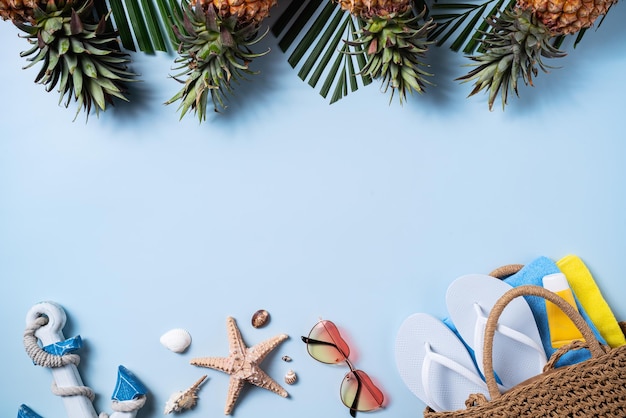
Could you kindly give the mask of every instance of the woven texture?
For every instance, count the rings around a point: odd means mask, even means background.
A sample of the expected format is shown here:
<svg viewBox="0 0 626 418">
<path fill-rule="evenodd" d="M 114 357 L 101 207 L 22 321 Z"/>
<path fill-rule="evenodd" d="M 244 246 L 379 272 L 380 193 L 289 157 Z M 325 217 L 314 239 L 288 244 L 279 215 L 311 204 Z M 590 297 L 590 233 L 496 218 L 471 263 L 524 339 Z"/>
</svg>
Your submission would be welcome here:
<svg viewBox="0 0 626 418">
<path fill-rule="evenodd" d="M 491 363 L 492 345 L 497 319 L 504 308 L 500 303 L 506 304 L 515 297 L 527 295 L 542 297 L 558 304 L 570 317 L 582 332 L 592 353 L 592 358 L 584 362 L 556 369 L 549 369 L 552 362 L 547 365 L 548 370 L 538 376 L 520 384 L 503 394 L 497 393 L 497 386 L 493 377 L 493 369 L 485 367 L 485 376 L 492 376 L 486 380 L 490 389 L 491 401 L 482 395 L 471 395 L 466 403 L 467 409 L 455 411 L 436 412 L 429 408 L 424 411 L 424 418 L 481 417 L 586 417 L 626 417 L 626 345 L 612 349 L 600 345 L 588 326 L 576 311 L 568 310 L 558 299 L 563 299 L 538 286 L 522 286 L 509 291 L 492 309 L 487 326 L 485 338 L 485 359 L 484 364 Z M 564 350 L 580 348 L 580 344 L 573 344 L 556 353 L 553 357 L 562 354 Z M 620 322 L 621 330 L 626 333 L 626 323 Z"/>
<path fill-rule="evenodd" d="M 503 266 L 496 269 L 489 273 L 490 276 L 495 277 L 501 279 L 505 279 L 510 276 L 518 272 L 523 268 L 524 264 L 511 264 Z"/>
</svg>

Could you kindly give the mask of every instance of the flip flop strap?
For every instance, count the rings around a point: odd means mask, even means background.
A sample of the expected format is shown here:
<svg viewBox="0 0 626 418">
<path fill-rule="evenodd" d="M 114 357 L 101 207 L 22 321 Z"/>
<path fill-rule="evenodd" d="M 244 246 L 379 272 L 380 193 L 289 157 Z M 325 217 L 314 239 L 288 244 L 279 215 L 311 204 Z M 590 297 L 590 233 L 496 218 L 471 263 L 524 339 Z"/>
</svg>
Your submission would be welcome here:
<svg viewBox="0 0 626 418">
<path fill-rule="evenodd" d="M 485 354 L 483 360 L 483 365 L 485 372 L 485 376 L 492 400 L 502 396 L 497 386 L 493 373 L 493 340 L 496 330 L 498 320 L 504 309 L 513 299 L 524 296 L 536 296 L 541 297 L 557 305 L 574 323 L 581 332 L 587 343 L 594 359 L 598 359 L 608 352 L 609 349 L 602 346 L 587 323 L 576 309 L 560 296 L 540 286 L 532 285 L 522 285 L 511 289 L 504 293 L 492 308 L 489 317 L 485 334 Z"/>
<path fill-rule="evenodd" d="M 425 345 L 425 353 L 422 369 L 422 387 L 424 388 L 427 404 L 433 409 L 437 411 L 446 411 L 432 398 L 430 389 L 429 380 L 431 373 L 431 364 L 436 363 L 447 368 L 462 376 L 473 383 L 478 386 L 484 387 L 485 391 L 488 389 L 484 381 L 474 372 L 468 369 L 462 365 L 447 357 L 432 351 L 430 343 L 426 342 Z"/>
<path fill-rule="evenodd" d="M 484 314 L 482 307 L 475 302 L 474 307 L 477 317 L 475 324 L 474 341 L 474 349 L 478 364 L 482 366 L 484 338 L 485 331 L 488 318 Z M 536 341 L 524 334 L 514 329 L 502 324 L 498 323 L 496 327 L 496 332 L 525 345 L 537 351 L 540 355 L 543 363 L 547 362 L 547 358 L 545 352 L 542 347 L 538 345 Z"/>
</svg>

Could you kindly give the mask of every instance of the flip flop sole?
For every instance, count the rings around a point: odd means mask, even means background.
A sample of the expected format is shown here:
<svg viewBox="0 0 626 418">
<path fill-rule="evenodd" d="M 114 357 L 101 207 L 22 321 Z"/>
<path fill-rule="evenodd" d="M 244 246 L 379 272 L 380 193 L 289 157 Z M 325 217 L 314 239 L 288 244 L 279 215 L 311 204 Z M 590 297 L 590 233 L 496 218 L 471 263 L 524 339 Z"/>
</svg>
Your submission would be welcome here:
<svg viewBox="0 0 626 418">
<path fill-rule="evenodd" d="M 416 313 L 405 319 L 398 332 L 395 344 L 395 356 L 397 368 L 404 383 L 412 392 L 426 404 L 437 411 L 465 409 L 465 401 L 471 393 L 483 393 L 488 397 L 487 387 L 477 374 L 473 361 L 462 342 L 458 338 L 445 324 L 433 316 L 423 313 Z"/>
<path fill-rule="evenodd" d="M 493 342 L 493 360 L 494 370 L 504 388 L 508 389 L 529 378 L 541 373 L 546 361 L 546 356 L 535 320 L 528 303 L 522 298 L 513 300 L 504 310 L 498 322 L 499 325 Z M 446 304 L 451 319 L 464 341 L 475 351 L 477 364 L 482 374 L 483 368 L 482 350 L 484 345 L 484 325 L 491 309 L 504 293 L 513 287 L 509 284 L 488 275 L 472 274 L 459 277 L 449 287 L 446 294 Z"/>
</svg>

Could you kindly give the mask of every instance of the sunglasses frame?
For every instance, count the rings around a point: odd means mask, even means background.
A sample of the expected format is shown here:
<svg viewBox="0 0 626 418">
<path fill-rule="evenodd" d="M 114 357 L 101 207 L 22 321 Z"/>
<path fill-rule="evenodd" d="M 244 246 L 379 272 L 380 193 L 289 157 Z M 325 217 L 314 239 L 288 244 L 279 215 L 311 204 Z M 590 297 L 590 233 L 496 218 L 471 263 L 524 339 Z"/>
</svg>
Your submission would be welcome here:
<svg viewBox="0 0 626 418">
<path fill-rule="evenodd" d="M 349 354 L 350 347 L 346 344 L 349 353 L 345 353 L 338 345 L 333 342 L 315 339 L 310 337 L 314 330 L 321 325 L 325 328 L 325 324 L 331 324 L 335 329 L 339 338 L 343 339 L 337 326 L 331 321 L 322 319 L 315 324 L 307 337 L 301 336 L 302 341 L 307 345 L 307 351 L 312 358 L 321 363 L 328 364 L 338 364 L 344 361 L 348 366 L 350 370 L 344 377 L 344 381 L 350 374 L 355 377 L 357 384 L 356 393 L 351 406 L 346 404 L 342 396 L 340 397 L 345 406 L 349 408 L 351 417 L 355 417 L 358 410 L 357 406 L 364 384 L 360 375 L 363 374 L 372 384 L 375 390 L 380 391 L 380 402 L 377 401 L 378 407 L 366 410 L 362 410 L 359 412 L 369 412 L 383 407 L 384 397 L 381 390 L 371 381 L 371 379 L 364 371 L 356 369 L 349 359 Z M 325 345 L 333 347 L 343 356 L 342 360 L 331 362 L 325 362 L 315 357 L 308 348 L 310 344 Z M 331 331 L 327 333 L 332 337 Z"/>
</svg>

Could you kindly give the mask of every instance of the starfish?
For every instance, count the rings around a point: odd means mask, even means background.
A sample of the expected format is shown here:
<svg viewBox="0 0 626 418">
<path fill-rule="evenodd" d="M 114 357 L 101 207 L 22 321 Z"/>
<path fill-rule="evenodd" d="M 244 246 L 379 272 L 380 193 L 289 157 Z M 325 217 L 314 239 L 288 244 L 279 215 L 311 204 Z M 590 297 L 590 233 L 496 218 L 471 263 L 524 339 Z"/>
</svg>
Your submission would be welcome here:
<svg viewBox="0 0 626 418">
<path fill-rule="evenodd" d="M 229 357 L 211 357 L 195 358 L 190 361 L 192 365 L 209 368 L 221 371 L 230 375 L 229 389 L 224 414 L 230 415 L 241 391 L 246 382 L 271 391 L 283 397 L 288 397 L 287 391 L 261 369 L 259 365 L 267 355 L 283 341 L 289 337 L 284 333 L 257 344 L 250 348 L 246 347 L 234 318 L 227 317 L 227 327 L 229 343 Z"/>
</svg>

